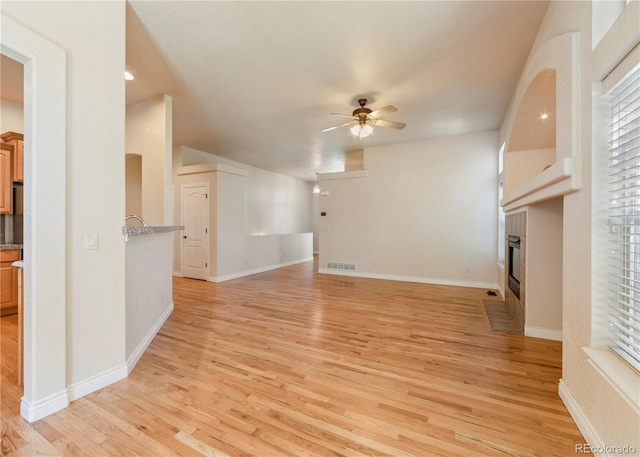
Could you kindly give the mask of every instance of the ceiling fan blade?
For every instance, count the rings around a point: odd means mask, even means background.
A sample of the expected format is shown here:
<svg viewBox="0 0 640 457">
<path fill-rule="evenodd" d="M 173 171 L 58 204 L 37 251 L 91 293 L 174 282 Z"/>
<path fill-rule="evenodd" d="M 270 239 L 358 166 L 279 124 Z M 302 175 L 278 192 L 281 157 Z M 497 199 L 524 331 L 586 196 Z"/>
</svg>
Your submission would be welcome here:
<svg viewBox="0 0 640 457">
<path fill-rule="evenodd" d="M 353 121 L 347 122 L 342 124 L 331 127 L 321 130 L 321 132 L 327 132 L 343 126 L 349 125 L 356 122 L 355 120 Z"/>
<path fill-rule="evenodd" d="M 352 118 L 355 116 L 341 113 L 329 113 L 330 115 L 334 115 L 346 117 Z"/>
<path fill-rule="evenodd" d="M 397 110 L 398 109 L 391 105 L 389 105 L 374 111 L 369 114 L 369 116 L 374 118 L 378 118 L 390 113 L 397 111 Z"/>
<path fill-rule="evenodd" d="M 374 121 L 376 126 L 392 128 L 397 129 L 404 129 L 406 125 L 405 123 L 401 123 L 393 121 L 378 119 Z"/>
</svg>

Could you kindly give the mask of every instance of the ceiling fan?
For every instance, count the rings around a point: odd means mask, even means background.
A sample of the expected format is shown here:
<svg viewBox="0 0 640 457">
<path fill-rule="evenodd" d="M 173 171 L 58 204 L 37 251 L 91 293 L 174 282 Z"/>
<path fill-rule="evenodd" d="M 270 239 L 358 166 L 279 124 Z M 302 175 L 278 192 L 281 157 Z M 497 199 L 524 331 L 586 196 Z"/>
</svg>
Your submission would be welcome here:
<svg viewBox="0 0 640 457">
<path fill-rule="evenodd" d="M 380 119 L 380 117 L 398 110 L 394 106 L 388 105 L 380 109 L 374 111 L 365 107 L 367 99 L 362 98 L 358 100 L 360 108 L 355 109 L 351 115 L 336 113 L 329 113 L 332 115 L 337 115 L 351 118 L 351 120 L 342 124 L 327 128 L 322 130 L 322 132 L 327 132 L 343 126 L 355 124 L 350 130 L 356 136 L 361 139 L 370 135 L 373 130 L 373 126 L 387 127 L 397 129 L 403 129 L 407 124 Z"/>
</svg>

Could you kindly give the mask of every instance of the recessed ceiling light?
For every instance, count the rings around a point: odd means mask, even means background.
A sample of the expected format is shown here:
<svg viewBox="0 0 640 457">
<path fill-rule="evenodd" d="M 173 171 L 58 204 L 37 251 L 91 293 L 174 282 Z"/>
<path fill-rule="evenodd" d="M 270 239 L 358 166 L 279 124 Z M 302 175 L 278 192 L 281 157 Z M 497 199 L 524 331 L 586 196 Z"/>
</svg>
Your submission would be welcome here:
<svg viewBox="0 0 640 457">
<path fill-rule="evenodd" d="M 125 80 L 133 80 L 134 78 L 134 76 L 130 73 L 127 71 L 125 71 L 124 74 Z"/>
<path fill-rule="evenodd" d="M 544 120 L 548 119 L 549 115 L 546 113 L 544 113 L 540 115 L 540 119 L 543 120 Z"/>
</svg>

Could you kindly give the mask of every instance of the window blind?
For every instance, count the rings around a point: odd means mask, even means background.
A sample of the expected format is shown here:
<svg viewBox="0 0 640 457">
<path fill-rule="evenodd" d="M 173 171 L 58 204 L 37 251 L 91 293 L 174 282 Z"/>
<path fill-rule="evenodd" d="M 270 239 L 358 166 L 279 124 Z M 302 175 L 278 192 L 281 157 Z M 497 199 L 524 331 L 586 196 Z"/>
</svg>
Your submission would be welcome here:
<svg viewBox="0 0 640 457">
<path fill-rule="evenodd" d="M 611 336 L 611 349 L 640 372 L 640 64 L 610 91 L 610 110 L 609 193 L 610 257 L 611 310 L 609 317 Z"/>
</svg>

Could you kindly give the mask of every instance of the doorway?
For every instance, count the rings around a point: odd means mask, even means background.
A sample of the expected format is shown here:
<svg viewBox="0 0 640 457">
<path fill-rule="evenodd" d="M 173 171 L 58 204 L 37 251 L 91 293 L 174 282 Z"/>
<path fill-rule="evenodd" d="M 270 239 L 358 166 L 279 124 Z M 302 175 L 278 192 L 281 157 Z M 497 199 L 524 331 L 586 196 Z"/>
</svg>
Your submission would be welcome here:
<svg viewBox="0 0 640 457">
<path fill-rule="evenodd" d="M 10 189 L 9 194 L 12 203 L 5 207 L 0 215 L 0 241 L 2 264 L 0 275 L 2 280 L 1 290 L 2 302 L 0 313 L 2 341 L 2 383 L 9 383 L 16 392 L 22 393 L 22 366 L 23 362 L 22 351 L 22 319 L 23 313 L 18 304 L 20 300 L 19 273 L 17 268 L 12 266 L 13 261 L 22 260 L 24 210 L 23 203 L 22 142 L 20 138 L 24 131 L 24 65 L 1 53 L 0 58 L 1 75 L 0 80 L 0 110 L 1 114 L 0 129 L 3 139 L 3 149 L 7 148 L 8 159 L 3 165 L 2 184 Z"/>
</svg>

